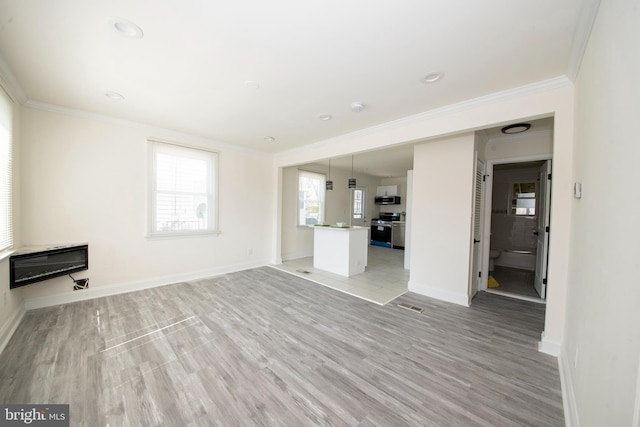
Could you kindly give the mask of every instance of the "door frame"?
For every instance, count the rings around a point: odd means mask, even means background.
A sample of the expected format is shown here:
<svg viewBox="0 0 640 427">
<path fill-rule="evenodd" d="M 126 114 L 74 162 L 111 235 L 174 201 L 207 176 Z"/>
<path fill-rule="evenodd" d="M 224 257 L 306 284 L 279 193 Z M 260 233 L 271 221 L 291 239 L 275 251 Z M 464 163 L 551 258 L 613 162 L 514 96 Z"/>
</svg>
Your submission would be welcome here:
<svg viewBox="0 0 640 427">
<path fill-rule="evenodd" d="M 511 163 L 520 163 L 534 161 L 552 160 L 554 156 L 551 153 L 535 155 L 507 158 L 487 160 L 485 168 L 485 177 L 486 175 L 484 198 L 484 219 L 482 241 L 482 258 L 481 271 L 483 272 L 479 286 L 478 291 L 484 291 L 488 288 L 487 284 L 488 278 L 491 231 L 491 214 L 493 191 L 493 174 L 495 165 Z M 549 242 L 548 246 L 550 247 L 551 243 Z"/>
</svg>

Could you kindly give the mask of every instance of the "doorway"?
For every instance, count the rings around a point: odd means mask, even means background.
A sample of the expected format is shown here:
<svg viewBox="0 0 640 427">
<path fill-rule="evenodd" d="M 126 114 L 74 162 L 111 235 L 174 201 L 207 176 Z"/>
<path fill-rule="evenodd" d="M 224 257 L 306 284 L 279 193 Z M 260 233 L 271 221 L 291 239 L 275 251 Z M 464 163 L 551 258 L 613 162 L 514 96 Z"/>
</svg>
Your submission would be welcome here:
<svg viewBox="0 0 640 427">
<path fill-rule="evenodd" d="M 542 159 L 507 163 L 494 163 L 490 172 L 491 181 L 486 191 L 491 192 L 489 274 L 486 291 L 511 297 L 539 302 L 546 302 L 547 262 L 550 229 L 549 223 L 551 159 Z"/>
</svg>

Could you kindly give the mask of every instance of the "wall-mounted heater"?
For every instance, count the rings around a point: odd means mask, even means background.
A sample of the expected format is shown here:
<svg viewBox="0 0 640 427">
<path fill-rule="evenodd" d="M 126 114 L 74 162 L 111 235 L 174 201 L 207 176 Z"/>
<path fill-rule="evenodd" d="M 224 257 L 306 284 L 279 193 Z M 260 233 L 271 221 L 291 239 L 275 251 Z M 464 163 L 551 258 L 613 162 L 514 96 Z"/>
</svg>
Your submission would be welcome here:
<svg viewBox="0 0 640 427">
<path fill-rule="evenodd" d="M 62 245 L 50 247 L 28 247 L 20 250 L 11 255 L 10 260 L 10 288 L 14 288 L 49 279 L 88 269 L 88 244 L 72 244 L 70 245 Z"/>
</svg>

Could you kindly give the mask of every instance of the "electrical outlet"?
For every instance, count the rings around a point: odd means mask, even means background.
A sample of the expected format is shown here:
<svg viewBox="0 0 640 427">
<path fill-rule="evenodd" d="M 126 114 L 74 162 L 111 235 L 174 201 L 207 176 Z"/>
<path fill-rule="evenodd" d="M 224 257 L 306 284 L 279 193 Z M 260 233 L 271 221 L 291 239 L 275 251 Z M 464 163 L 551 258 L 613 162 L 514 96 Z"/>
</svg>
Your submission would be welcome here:
<svg viewBox="0 0 640 427">
<path fill-rule="evenodd" d="M 89 286 L 89 278 L 84 278 L 82 279 L 74 280 L 74 284 L 73 289 L 74 291 L 78 290 L 87 289 Z"/>
</svg>

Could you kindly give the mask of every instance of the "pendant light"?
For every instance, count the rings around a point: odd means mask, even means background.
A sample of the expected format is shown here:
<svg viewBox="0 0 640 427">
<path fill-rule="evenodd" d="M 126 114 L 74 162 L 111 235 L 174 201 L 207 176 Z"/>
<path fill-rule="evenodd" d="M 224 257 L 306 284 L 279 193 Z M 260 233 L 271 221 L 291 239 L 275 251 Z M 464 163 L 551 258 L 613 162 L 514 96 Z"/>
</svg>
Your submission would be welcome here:
<svg viewBox="0 0 640 427">
<path fill-rule="evenodd" d="M 355 189 L 356 187 L 356 179 L 354 178 L 353 169 L 353 165 L 354 157 L 352 154 L 352 160 L 351 177 L 348 181 L 348 188 L 351 189 Z"/>
<path fill-rule="evenodd" d="M 331 179 L 331 167 L 330 158 L 329 161 L 329 171 L 328 175 L 329 179 L 326 182 L 326 190 L 333 190 L 333 182 Z"/>
</svg>

